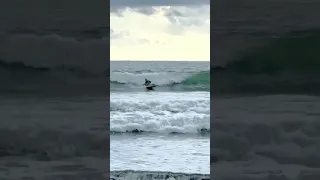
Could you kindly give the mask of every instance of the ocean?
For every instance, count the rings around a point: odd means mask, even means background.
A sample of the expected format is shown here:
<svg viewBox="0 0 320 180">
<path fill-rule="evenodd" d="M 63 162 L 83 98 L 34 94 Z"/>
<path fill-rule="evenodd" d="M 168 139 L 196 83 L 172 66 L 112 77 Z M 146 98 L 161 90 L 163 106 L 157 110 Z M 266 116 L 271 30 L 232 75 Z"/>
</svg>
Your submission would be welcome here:
<svg viewBox="0 0 320 180">
<path fill-rule="evenodd" d="M 176 62 L 154 61 L 150 62 L 120 61 L 111 61 L 110 69 L 110 165 L 111 177 L 115 179 L 136 179 L 138 178 L 165 179 L 169 174 L 178 179 L 203 178 L 208 178 L 210 173 L 210 70 L 210 62 Z M 143 85 L 145 78 L 158 86 L 153 91 L 146 90 Z"/>
<path fill-rule="evenodd" d="M 1 79 L 3 83 L 0 87 L 0 112 L 1 116 L 0 127 L 0 179 L 12 180 L 31 179 L 79 179 L 84 178 L 102 180 L 109 176 L 107 168 L 109 161 L 109 146 L 108 142 L 109 138 L 109 129 L 108 118 L 106 111 L 109 102 L 106 83 L 108 79 L 105 75 L 93 75 L 89 73 L 80 71 L 78 72 L 67 70 L 57 70 L 53 68 L 41 69 L 33 67 L 27 67 L 22 63 L 18 65 L 1 61 L 0 68 Z M 97 80 L 99 76 L 102 80 Z"/>
<path fill-rule="evenodd" d="M 104 116 L 108 98 L 86 97 L 60 98 L 54 97 L 46 98 L 28 95 L 23 97 L 8 96 L 2 94 L 0 106 L 2 120 L 0 123 L 0 179 L 12 180 L 31 179 L 79 179 L 84 178 L 101 180 L 106 179 L 108 171 L 106 170 L 109 161 L 108 148 L 108 126 L 106 122 L 108 118 Z"/>
<path fill-rule="evenodd" d="M 319 130 L 320 124 L 320 97 L 320 72 L 319 50 L 320 45 L 319 20 L 318 1 L 257 1 L 245 0 L 240 2 L 229 0 L 222 3 L 212 1 L 214 15 L 211 23 L 216 25 L 211 30 L 212 41 L 211 46 L 216 50 L 212 53 L 211 68 L 211 81 L 212 85 L 211 92 L 212 99 L 211 110 L 211 174 L 213 179 L 220 180 L 226 179 L 231 180 L 293 180 L 320 179 L 320 166 L 319 162 L 320 136 Z"/>
<path fill-rule="evenodd" d="M 109 47 L 109 25 L 105 14 L 105 4 L 96 2 L 90 3 L 96 8 L 88 8 L 88 4 L 83 4 L 78 1 L 70 1 L 66 2 L 54 1 L 26 3 L 15 1 L 1 4 L 0 51 L 0 154 L 0 179 L 11 180 L 33 179 L 46 180 L 56 180 L 60 179 L 69 180 L 89 179 L 102 180 L 109 178 L 109 126 L 108 121 L 109 93 L 109 63 L 106 51 Z M 81 15 L 81 9 L 85 9 L 86 15 Z"/>
</svg>

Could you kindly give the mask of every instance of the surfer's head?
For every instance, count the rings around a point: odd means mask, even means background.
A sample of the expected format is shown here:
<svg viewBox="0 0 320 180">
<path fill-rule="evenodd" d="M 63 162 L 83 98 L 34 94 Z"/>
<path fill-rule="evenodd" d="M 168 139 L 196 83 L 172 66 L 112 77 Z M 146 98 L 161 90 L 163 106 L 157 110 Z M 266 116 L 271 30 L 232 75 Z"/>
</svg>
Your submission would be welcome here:
<svg viewBox="0 0 320 180">
<path fill-rule="evenodd" d="M 147 79 L 144 80 L 147 81 Z"/>
</svg>

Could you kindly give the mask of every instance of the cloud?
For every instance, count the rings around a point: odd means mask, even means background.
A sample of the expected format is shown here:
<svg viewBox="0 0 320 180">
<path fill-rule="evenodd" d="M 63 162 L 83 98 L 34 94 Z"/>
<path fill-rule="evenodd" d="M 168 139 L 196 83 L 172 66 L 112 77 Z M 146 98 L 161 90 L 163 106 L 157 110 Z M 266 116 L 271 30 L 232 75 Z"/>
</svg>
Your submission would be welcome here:
<svg viewBox="0 0 320 180">
<path fill-rule="evenodd" d="M 132 7 L 137 6 L 164 6 L 183 5 L 191 5 L 210 4 L 210 0 L 111 0 L 110 3 L 111 7 L 123 6 L 128 7 L 128 6 Z"/>
<path fill-rule="evenodd" d="M 123 0 L 118 2 L 126 5 L 120 8 L 112 8 L 110 16 L 110 21 L 111 25 L 110 29 L 111 45 L 111 60 L 210 60 L 210 8 L 208 4 L 191 4 L 192 0 L 182 1 L 174 1 L 180 6 L 170 6 L 167 4 L 172 4 L 172 1 L 158 1 L 164 4 L 167 2 L 166 6 L 159 6 L 149 5 L 151 0 L 147 1 L 136 1 L 138 0 L 128 1 Z M 151 1 L 156 5 L 157 1 Z"/>
</svg>

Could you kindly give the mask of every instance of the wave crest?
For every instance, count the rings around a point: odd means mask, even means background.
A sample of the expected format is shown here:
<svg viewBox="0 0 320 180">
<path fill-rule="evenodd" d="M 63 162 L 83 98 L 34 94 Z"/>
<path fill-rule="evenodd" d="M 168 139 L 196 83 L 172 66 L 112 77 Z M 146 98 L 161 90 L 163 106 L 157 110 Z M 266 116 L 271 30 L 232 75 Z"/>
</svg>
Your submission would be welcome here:
<svg viewBox="0 0 320 180">
<path fill-rule="evenodd" d="M 256 93 L 311 93 L 315 93 L 320 92 L 320 83 L 319 79 L 320 71 L 320 35 L 319 31 L 308 31 L 304 32 L 292 32 L 283 37 L 273 38 L 267 45 L 251 50 L 239 58 L 232 61 L 223 67 L 217 67 L 211 68 L 213 73 L 212 77 L 214 82 L 220 86 L 213 86 L 213 91 L 222 93 L 227 92 Z"/>
<path fill-rule="evenodd" d="M 173 88 L 178 87 L 186 89 L 191 88 L 189 89 L 193 89 L 202 90 L 200 89 L 209 90 L 210 88 L 210 71 L 202 71 L 204 72 L 199 72 L 195 74 L 184 74 L 182 75 L 177 73 L 171 72 L 149 73 L 140 73 L 136 74 L 132 73 L 124 73 L 116 72 L 112 74 L 111 79 L 111 87 L 114 86 L 139 87 L 144 83 L 144 79 L 146 78 L 152 81 L 152 83 L 158 85 L 156 86 Z"/>
<path fill-rule="evenodd" d="M 22 62 L 8 62 L 0 60 L 0 81 L 1 79 L 0 92 L 3 93 L 26 95 L 26 94 L 33 95 L 64 95 L 95 94 L 106 95 L 107 88 L 109 88 L 107 73 L 93 73 L 89 72 L 84 69 L 71 67 L 36 67 L 31 65 L 27 65 Z"/>
<path fill-rule="evenodd" d="M 16 34 L 12 35 L 6 34 L 0 34 L 0 46 L 2 47 L 0 50 L 0 57 L 3 62 L 9 63 L 20 62 L 27 66 L 37 68 L 45 68 L 68 67 L 75 69 L 83 69 L 89 72 L 104 72 L 108 69 L 109 63 L 105 60 L 108 59 L 106 51 L 108 47 L 108 41 L 106 37 L 99 39 L 92 39 L 85 41 L 79 41 L 73 38 L 59 36 L 55 34 L 39 36 L 32 34 Z"/>
<path fill-rule="evenodd" d="M 276 38 L 270 43 L 263 47 L 258 48 L 253 51 L 246 54 L 237 61 L 228 64 L 227 67 L 232 70 L 236 72 L 249 74 L 274 73 L 278 73 L 282 71 L 293 71 L 296 73 L 303 73 L 312 71 L 317 72 L 320 68 L 319 52 L 320 48 L 320 32 L 295 32 L 287 35 L 283 37 Z"/>
</svg>

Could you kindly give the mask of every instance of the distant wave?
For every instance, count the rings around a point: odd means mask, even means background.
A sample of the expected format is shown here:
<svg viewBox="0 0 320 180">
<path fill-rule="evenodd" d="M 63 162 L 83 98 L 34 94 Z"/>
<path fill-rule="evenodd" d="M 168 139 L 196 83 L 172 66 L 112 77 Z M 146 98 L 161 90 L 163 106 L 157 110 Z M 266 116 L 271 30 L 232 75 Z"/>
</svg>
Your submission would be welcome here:
<svg viewBox="0 0 320 180">
<path fill-rule="evenodd" d="M 75 69 L 82 69 L 88 72 L 97 73 L 102 73 L 108 70 L 109 65 L 108 56 L 105 49 L 108 48 L 108 44 L 109 40 L 105 37 L 97 38 L 88 38 L 85 40 L 79 40 L 73 37 L 63 36 L 56 34 L 48 34 L 42 35 L 32 34 L 4 34 L 0 34 L 0 46 L 2 47 L 0 50 L 0 61 L 7 63 L 20 63 L 25 65 L 25 66 L 37 68 L 52 68 L 67 67 Z M 82 37 L 86 37 L 88 33 L 83 33 Z"/>
<path fill-rule="evenodd" d="M 86 69 L 79 67 L 66 66 L 64 65 L 52 67 L 45 67 L 47 66 L 41 67 L 42 66 L 38 67 L 37 66 L 24 64 L 23 62 L 8 62 L 1 60 L 0 61 L 0 73 L 6 70 L 13 72 L 11 73 L 20 72 L 31 72 L 29 73 L 35 72 L 33 73 L 42 72 L 68 72 L 76 76 L 84 76 L 88 77 L 99 76 L 107 76 L 107 72 L 94 72 L 86 71 Z"/>
<path fill-rule="evenodd" d="M 110 179 L 113 180 L 131 179 L 140 180 L 146 179 L 153 180 L 168 180 L 166 179 L 175 180 L 191 180 L 189 179 L 199 180 L 210 179 L 210 175 L 208 174 L 193 174 L 183 173 L 163 172 L 143 171 L 136 171 L 130 170 L 127 170 L 123 171 L 111 171 L 110 174 Z"/>
<path fill-rule="evenodd" d="M 174 72 L 148 72 L 122 73 L 120 72 L 111 76 L 111 87 L 129 87 L 133 88 L 137 87 L 141 87 L 144 82 L 144 79 L 147 78 L 151 80 L 155 84 L 159 87 L 162 87 L 170 89 L 185 90 L 201 90 L 210 91 L 210 71 L 204 71 L 200 72 L 191 74 L 181 74 Z"/>
<path fill-rule="evenodd" d="M 69 66 L 44 67 L 31 65 L 28 65 L 23 62 L 8 62 L 0 59 L 0 78 L 1 82 L 0 87 L 0 93 L 21 94 L 39 94 L 47 93 L 51 94 L 53 93 L 61 95 L 64 94 L 70 94 L 95 93 L 106 94 L 106 89 L 108 85 L 108 77 L 109 73 L 105 72 L 98 72 L 98 73 L 87 71 L 81 68 Z"/>
<path fill-rule="evenodd" d="M 283 93 L 320 93 L 320 31 L 301 31 L 299 32 L 293 32 L 281 37 L 274 38 L 265 46 L 250 50 L 242 56 L 229 62 L 226 66 L 211 67 L 213 83 L 217 85 L 212 88 L 213 92 L 226 93 Z"/>
</svg>

